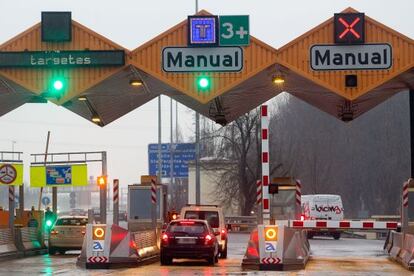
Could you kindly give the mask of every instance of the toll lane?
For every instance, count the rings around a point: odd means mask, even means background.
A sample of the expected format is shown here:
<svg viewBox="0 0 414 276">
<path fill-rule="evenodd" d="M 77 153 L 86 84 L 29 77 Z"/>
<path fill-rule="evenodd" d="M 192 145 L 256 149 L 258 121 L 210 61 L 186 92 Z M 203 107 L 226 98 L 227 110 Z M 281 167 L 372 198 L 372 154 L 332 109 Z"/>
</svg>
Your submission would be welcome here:
<svg viewBox="0 0 414 276">
<path fill-rule="evenodd" d="M 332 240 L 332 238 L 316 238 L 310 240 L 311 248 L 311 257 L 306 267 L 306 275 L 395 275 L 414 275 L 398 264 L 390 260 L 382 249 L 385 241 L 379 240 L 349 239 Z"/>
<path fill-rule="evenodd" d="M 250 235 L 244 234 L 229 234 L 229 253 L 227 259 L 220 259 L 218 264 L 210 267 L 205 261 L 183 260 L 176 260 L 173 265 L 160 266 L 159 262 L 132 268 L 100 270 L 88 270 L 75 266 L 78 251 L 68 252 L 74 254 L 51 256 L 47 255 L 9 261 L 0 265 L 0 275 L 38 275 L 42 274 L 77 275 L 181 275 L 297 275 L 373 275 L 414 275 L 389 259 L 382 251 L 383 241 L 354 239 L 346 239 L 334 240 L 330 238 L 316 238 L 310 241 L 312 254 L 305 270 L 287 272 L 243 271 L 240 265 Z"/>
</svg>

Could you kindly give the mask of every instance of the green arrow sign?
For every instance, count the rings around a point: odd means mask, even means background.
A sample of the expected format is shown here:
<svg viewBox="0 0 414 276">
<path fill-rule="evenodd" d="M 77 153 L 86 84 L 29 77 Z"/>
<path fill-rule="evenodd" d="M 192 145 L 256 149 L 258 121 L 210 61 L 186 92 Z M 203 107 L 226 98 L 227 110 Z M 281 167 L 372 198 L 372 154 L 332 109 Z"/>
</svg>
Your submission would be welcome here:
<svg viewBox="0 0 414 276">
<path fill-rule="evenodd" d="M 239 15 L 237 16 L 220 16 L 219 20 L 220 22 L 220 46 L 245 46 L 249 45 L 250 40 L 249 23 L 249 15 Z"/>
</svg>

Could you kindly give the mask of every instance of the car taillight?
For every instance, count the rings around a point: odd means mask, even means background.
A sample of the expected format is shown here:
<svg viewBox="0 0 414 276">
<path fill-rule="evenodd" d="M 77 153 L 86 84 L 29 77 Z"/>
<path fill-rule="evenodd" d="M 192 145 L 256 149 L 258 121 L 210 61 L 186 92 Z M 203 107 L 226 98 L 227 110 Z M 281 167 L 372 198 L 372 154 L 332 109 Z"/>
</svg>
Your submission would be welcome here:
<svg viewBox="0 0 414 276">
<path fill-rule="evenodd" d="M 300 220 L 303 221 L 305 220 L 305 216 L 303 215 L 301 215 Z"/>
<path fill-rule="evenodd" d="M 129 245 L 130 247 L 131 248 L 135 250 L 138 248 L 136 242 L 132 240 L 131 240 Z"/>
<path fill-rule="evenodd" d="M 221 239 L 224 240 L 226 239 L 226 231 L 227 230 L 223 229 L 221 231 Z"/>
<path fill-rule="evenodd" d="M 163 244 L 167 244 L 169 239 L 168 235 L 164 233 L 162 236 L 162 242 Z"/>
<path fill-rule="evenodd" d="M 205 237 L 205 244 L 211 244 L 213 239 L 213 237 L 209 234 L 208 233 Z"/>
<path fill-rule="evenodd" d="M 55 235 L 59 233 L 60 232 L 56 230 L 52 230 L 50 233 L 51 235 Z"/>
</svg>

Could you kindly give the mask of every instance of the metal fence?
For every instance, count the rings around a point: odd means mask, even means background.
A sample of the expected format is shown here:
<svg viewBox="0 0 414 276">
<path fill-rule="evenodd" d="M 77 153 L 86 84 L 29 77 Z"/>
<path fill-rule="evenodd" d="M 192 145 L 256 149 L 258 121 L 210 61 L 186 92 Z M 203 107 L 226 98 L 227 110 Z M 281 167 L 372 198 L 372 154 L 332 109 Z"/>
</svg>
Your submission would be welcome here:
<svg viewBox="0 0 414 276">
<path fill-rule="evenodd" d="M 231 217 L 226 217 L 225 219 L 226 227 L 229 233 L 230 232 L 239 232 L 250 233 L 256 226 L 257 228 L 257 217 L 255 216 L 235 216 Z"/>
</svg>

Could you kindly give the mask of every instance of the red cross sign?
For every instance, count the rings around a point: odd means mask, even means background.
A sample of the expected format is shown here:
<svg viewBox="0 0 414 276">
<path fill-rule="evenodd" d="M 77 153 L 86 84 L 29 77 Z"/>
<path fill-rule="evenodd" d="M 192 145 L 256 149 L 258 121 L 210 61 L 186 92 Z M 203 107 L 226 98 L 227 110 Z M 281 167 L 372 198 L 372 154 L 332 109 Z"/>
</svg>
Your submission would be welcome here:
<svg viewBox="0 0 414 276">
<path fill-rule="evenodd" d="M 340 44 L 363 44 L 365 41 L 365 28 L 364 13 L 339 13 L 334 15 L 334 39 L 335 43 Z"/>
</svg>

